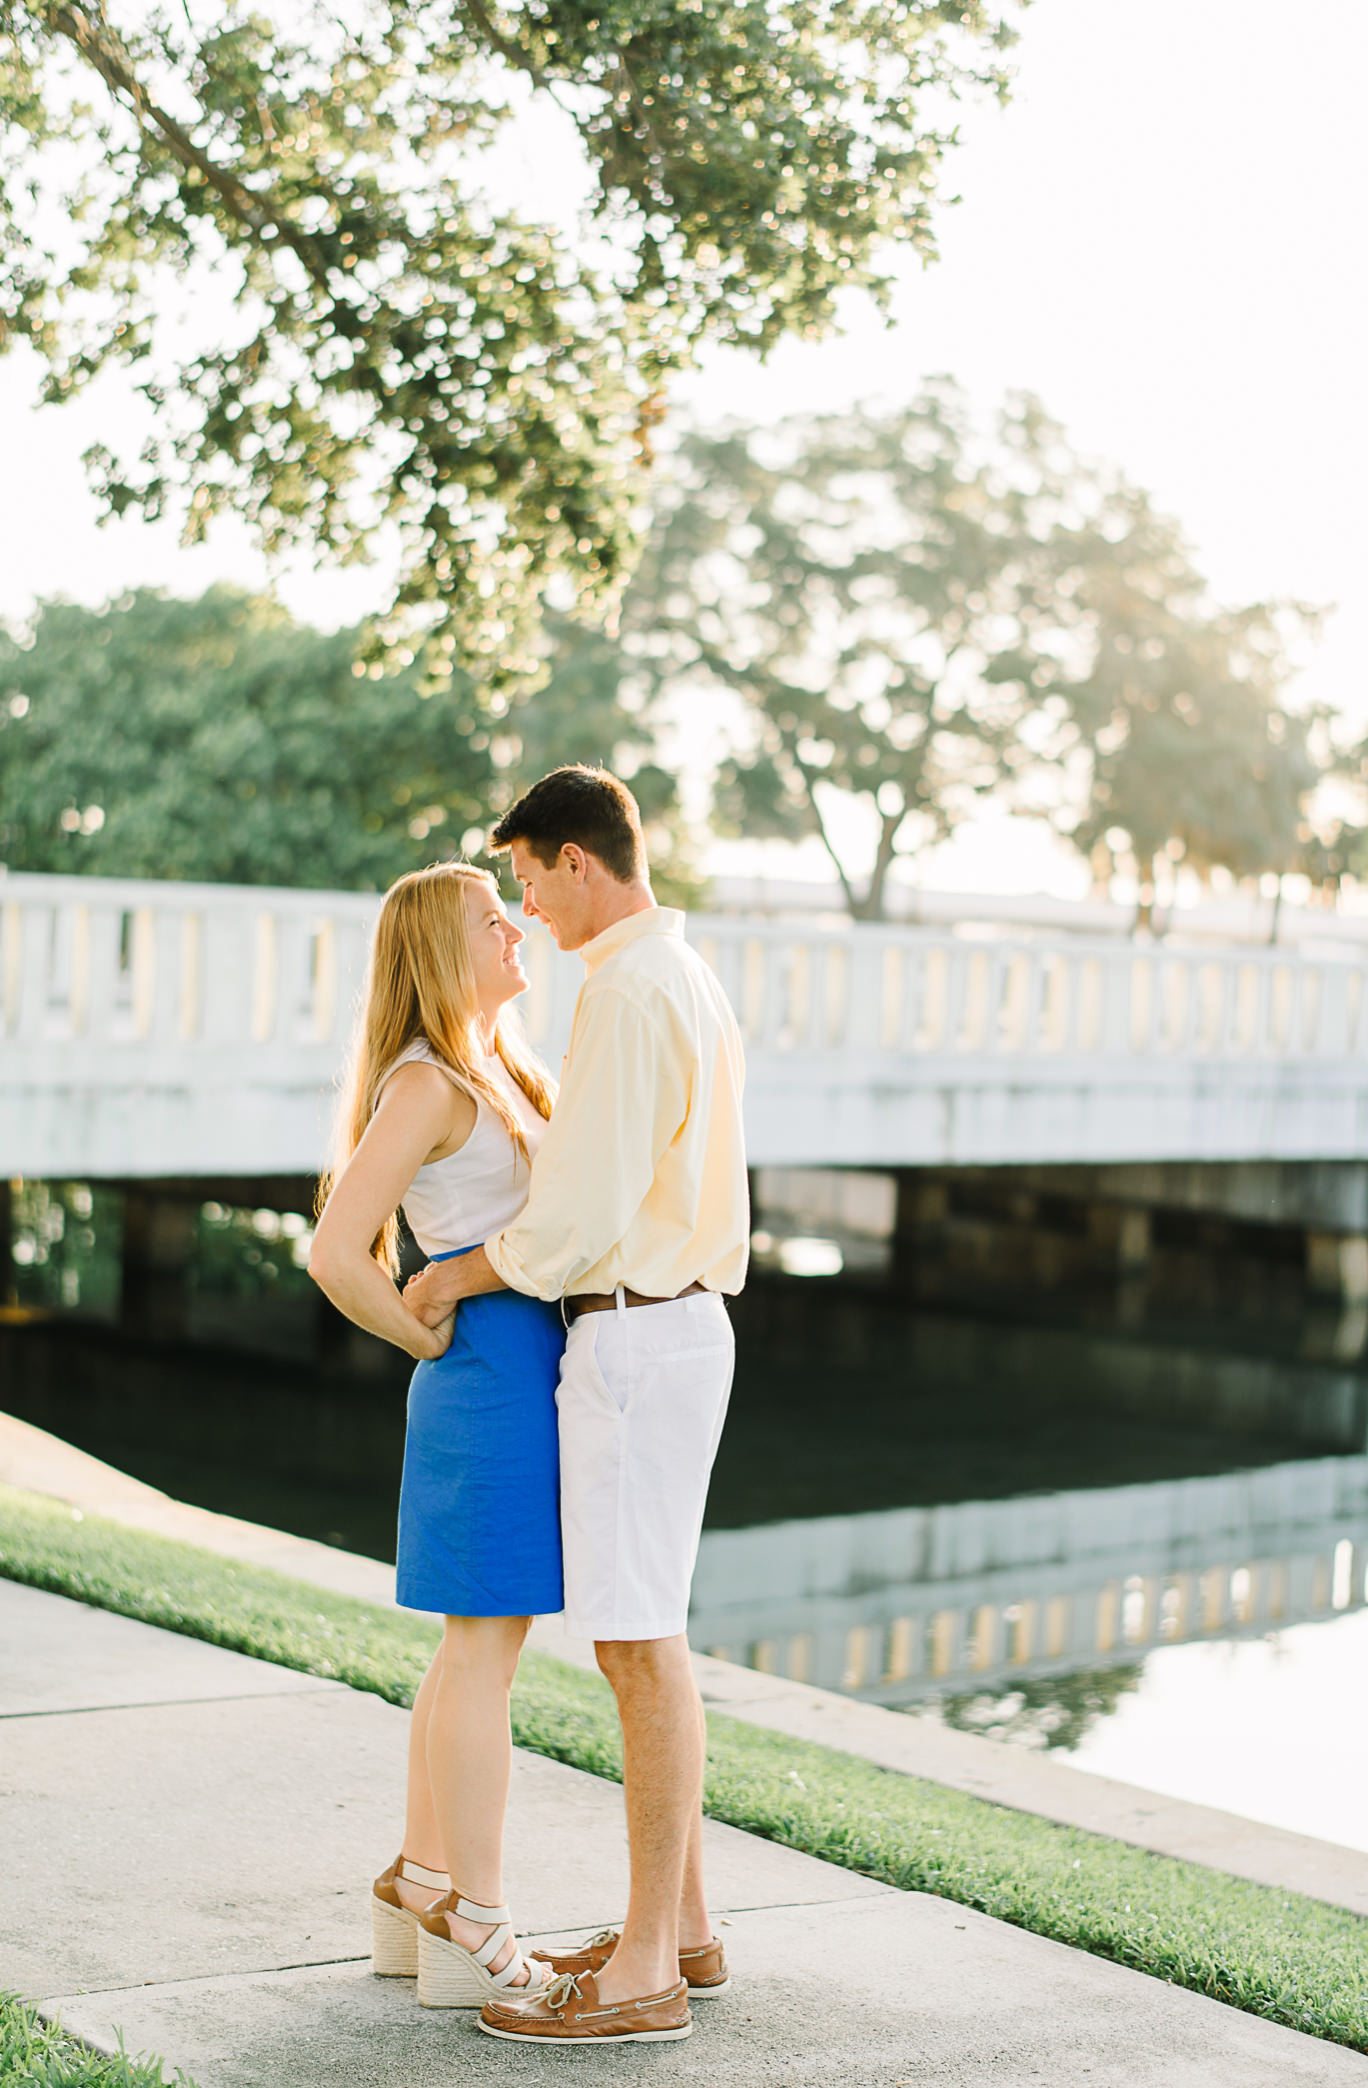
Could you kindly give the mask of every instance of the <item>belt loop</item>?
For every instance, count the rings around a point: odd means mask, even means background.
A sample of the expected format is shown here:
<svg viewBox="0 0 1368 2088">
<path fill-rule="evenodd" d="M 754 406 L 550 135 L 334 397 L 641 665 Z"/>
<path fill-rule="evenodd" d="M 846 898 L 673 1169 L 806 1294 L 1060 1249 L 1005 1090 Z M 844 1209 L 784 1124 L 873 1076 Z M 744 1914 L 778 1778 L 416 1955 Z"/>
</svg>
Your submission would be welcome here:
<svg viewBox="0 0 1368 2088">
<path fill-rule="evenodd" d="M 563 1292 L 558 1302 L 563 1328 L 569 1333 L 572 1323 L 567 1311 L 567 1296 Z"/>
<path fill-rule="evenodd" d="M 626 1310 L 625 1287 L 621 1282 L 615 1286 L 614 1295 L 616 1312 L 621 1317 L 625 1317 Z"/>
</svg>

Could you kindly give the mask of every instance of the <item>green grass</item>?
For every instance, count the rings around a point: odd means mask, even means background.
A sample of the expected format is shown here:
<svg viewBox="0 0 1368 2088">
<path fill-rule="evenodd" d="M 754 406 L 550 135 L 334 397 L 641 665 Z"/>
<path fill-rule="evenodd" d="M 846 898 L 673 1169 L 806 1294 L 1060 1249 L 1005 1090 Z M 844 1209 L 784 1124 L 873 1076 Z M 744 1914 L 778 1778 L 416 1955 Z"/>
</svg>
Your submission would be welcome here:
<svg viewBox="0 0 1368 2088">
<path fill-rule="evenodd" d="M 715 1714 L 710 1717 L 706 1810 L 717 1819 L 904 1889 L 929 1892 L 1316 2036 L 1368 2052 L 1368 1923 L 1346 1911 L 1001 1807 Z M 0 1487 L 0 1574 L 408 1704 L 436 1641 L 436 1626 L 70 1510 L 55 1503 Z M 517 1744 L 608 1778 L 621 1777 L 620 1747 L 611 1696 L 600 1679 L 535 1653 L 525 1659 L 513 1700 Z"/>
<path fill-rule="evenodd" d="M 131 2058 L 122 2053 L 112 2057 L 96 2053 L 64 2031 L 58 2023 L 45 2021 L 16 1994 L 0 1992 L 0 2081 L 8 2088 L 168 2088 L 160 2061 L 144 2057 Z M 178 2070 L 174 2082 L 184 2088 L 194 2088 L 186 2076 Z"/>
</svg>

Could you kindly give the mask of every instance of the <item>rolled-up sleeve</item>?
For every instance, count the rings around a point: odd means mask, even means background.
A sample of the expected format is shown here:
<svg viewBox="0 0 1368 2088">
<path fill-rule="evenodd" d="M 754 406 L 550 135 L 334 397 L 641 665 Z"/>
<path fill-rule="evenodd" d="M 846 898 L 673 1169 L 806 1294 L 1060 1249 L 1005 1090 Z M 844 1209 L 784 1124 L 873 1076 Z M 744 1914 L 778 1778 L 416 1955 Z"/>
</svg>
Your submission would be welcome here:
<svg viewBox="0 0 1368 2088">
<path fill-rule="evenodd" d="M 484 1243 L 492 1268 L 510 1288 L 551 1301 L 572 1293 L 623 1237 L 651 1189 L 658 1163 L 686 1119 L 689 1104 L 687 1064 L 667 1021 L 611 987 L 587 994 L 581 1002 L 560 1094 L 533 1166 L 528 1201 L 517 1218 Z"/>
</svg>

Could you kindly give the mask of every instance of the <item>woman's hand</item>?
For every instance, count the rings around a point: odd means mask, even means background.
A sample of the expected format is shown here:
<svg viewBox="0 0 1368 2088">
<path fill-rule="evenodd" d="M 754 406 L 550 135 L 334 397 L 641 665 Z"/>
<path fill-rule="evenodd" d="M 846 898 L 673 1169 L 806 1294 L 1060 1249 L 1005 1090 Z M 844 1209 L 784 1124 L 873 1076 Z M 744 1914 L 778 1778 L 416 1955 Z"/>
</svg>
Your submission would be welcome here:
<svg viewBox="0 0 1368 2088">
<path fill-rule="evenodd" d="M 445 1354 L 452 1340 L 455 1322 L 455 1310 L 436 1326 L 428 1326 L 410 1312 L 409 1317 L 412 1323 L 412 1338 L 406 1345 L 409 1353 L 417 1360 L 438 1360 Z"/>
</svg>

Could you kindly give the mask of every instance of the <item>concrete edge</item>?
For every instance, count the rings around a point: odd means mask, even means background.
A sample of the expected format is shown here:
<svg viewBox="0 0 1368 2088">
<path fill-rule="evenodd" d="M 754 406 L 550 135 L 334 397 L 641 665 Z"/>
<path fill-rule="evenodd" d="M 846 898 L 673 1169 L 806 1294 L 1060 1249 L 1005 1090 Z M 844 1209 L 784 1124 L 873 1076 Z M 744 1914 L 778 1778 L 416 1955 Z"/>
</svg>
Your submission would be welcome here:
<svg viewBox="0 0 1368 2088">
<path fill-rule="evenodd" d="M 1368 1854 L 1079 1770 L 1040 1753 L 953 1730 L 808 1685 L 695 1653 L 693 1662 L 706 1705 L 773 1732 L 821 1745 L 1001 1805 L 1277 1889 L 1290 1890 L 1368 1917 Z M 25 1422 L 0 1414 L 0 1482 L 151 1532 L 360 1599 L 393 1607 L 393 1568 L 320 1543 L 183 1504 Z M 537 1619 L 529 1642 L 537 1651 L 596 1672 L 592 1646 L 566 1638 L 556 1618 Z"/>
</svg>

